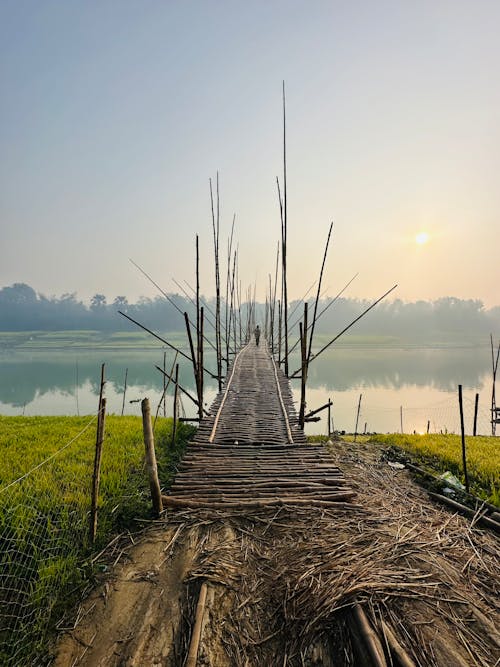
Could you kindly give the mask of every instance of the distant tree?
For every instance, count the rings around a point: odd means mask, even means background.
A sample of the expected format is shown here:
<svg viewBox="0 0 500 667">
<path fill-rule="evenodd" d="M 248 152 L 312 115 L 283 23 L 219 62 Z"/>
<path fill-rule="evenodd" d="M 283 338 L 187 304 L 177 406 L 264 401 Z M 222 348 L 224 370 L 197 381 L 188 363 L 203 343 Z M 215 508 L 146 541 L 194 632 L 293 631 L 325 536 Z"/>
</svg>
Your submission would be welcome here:
<svg viewBox="0 0 500 667">
<path fill-rule="evenodd" d="M 97 293 L 91 298 L 90 305 L 91 310 L 96 310 L 104 308 L 107 305 L 106 296 L 102 294 Z"/>
<path fill-rule="evenodd" d="M 15 283 L 11 286 L 2 288 L 0 291 L 0 301 L 7 303 L 28 304 L 36 303 L 37 299 L 37 295 L 34 289 L 25 283 Z"/>
<path fill-rule="evenodd" d="M 117 308 L 126 308 L 128 305 L 128 300 L 126 296 L 116 296 L 113 302 L 113 306 Z"/>
</svg>

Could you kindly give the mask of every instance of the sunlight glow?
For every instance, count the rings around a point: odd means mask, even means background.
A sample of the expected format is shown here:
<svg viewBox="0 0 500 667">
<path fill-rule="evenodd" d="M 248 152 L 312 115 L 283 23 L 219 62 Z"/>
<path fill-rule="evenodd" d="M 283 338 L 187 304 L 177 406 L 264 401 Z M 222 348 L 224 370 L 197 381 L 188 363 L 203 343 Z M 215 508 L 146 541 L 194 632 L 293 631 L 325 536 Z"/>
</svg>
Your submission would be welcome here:
<svg viewBox="0 0 500 667">
<path fill-rule="evenodd" d="M 429 234 L 426 232 L 421 232 L 416 235 L 415 240 L 417 244 L 422 245 L 426 244 L 429 240 Z"/>
</svg>

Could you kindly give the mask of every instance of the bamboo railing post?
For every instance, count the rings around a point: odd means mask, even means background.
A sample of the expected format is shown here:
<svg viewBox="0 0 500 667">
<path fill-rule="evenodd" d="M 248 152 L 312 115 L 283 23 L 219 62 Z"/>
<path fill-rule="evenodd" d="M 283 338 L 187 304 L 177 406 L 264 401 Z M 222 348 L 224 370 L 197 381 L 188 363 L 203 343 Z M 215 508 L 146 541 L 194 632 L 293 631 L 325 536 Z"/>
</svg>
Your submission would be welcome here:
<svg viewBox="0 0 500 667">
<path fill-rule="evenodd" d="M 478 413 L 479 397 L 479 393 L 476 393 L 475 398 L 474 416 L 473 427 L 473 436 L 477 436 L 477 419 Z"/>
<path fill-rule="evenodd" d="M 166 353 L 164 350 L 163 361 L 163 368 L 164 372 L 163 377 L 163 413 L 164 419 L 166 416 L 166 389 L 167 385 L 166 370 Z"/>
<path fill-rule="evenodd" d="M 460 383 L 458 387 L 459 407 L 460 411 L 461 440 L 462 446 L 462 458 L 464 475 L 465 479 L 465 484 L 466 490 L 469 494 L 469 481 L 467 469 L 466 450 L 465 433 L 464 422 L 463 407 L 462 386 Z"/>
<path fill-rule="evenodd" d="M 361 402 L 362 398 L 362 394 L 360 394 L 358 402 L 356 420 L 354 437 L 354 441 L 355 443 L 357 439 L 358 429 L 358 423 L 359 419 Z"/>
<path fill-rule="evenodd" d="M 172 448 L 174 448 L 176 439 L 177 424 L 178 418 L 178 387 L 179 369 L 179 365 L 177 362 L 175 369 L 174 392 L 173 415 L 172 440 Z"/>
<path fill-rule="evenodd" d="M 91 503 L 89 527 L 89 533 L 90 543 L 94 544 L 97 533 L 97 508 L 99 492 L 102 452 L 104 435 L 106 400 L 103 396 L 105 381 L 105 364 L 103 363 L 101 367 L 101 374 L 97 425 L 94 463 L 91 493 Z"/>
<path fill-rule="evenodd" d="M 127 386 L 128 370 L 128 368 L 126 368 L 125 373 L 124 383 L 123 396 L 121 414 L 122 417 L 124 414 L 125 403 Z"/>
<path fill-rule="evenodd" d="M 198 381 L 198 414 L 200 421 L 203 417 L 203 396 L 204 392 L 203 359 L 203 338 L 204 316 L 204 309 L 202 306 L 200 310 L 198 341 L 198 372 L 199 376 Z"/>
<path fill-rule="evenodd" d="M 284 352 L 285 356 L 284 371 L 287 378 L 289 373 L 288 360 L 288 304 L 287 281 L 287 171 L 286 148 L 286 110 L 285 87 L 285 82 L 283 81 L 282 95 L 283 97 L 283 214 L 282 237 L 282 260 L 283 282 L 283 312 L 284 334 Z M 304 335 L 306 335 L 307 328 L 305 328 Z"/>
<path fill-rule="evenodd" d="M 304 323 L 300 325 L 301 351 L 302 366 L 301 379 L 301 393 L 299 415 L 299 424 L 302 429 L 304 429 L 305 423 L 304 419 L 305 415 L 306 399 L 306 388 L 308 368 L 307 347 L 308 310 L 308 305 L 306 301 L 304 304 Z"/>
<path fill-rule="evenodd" d="M 328 404 L 328 413 L 327 411 L 328 426 L 327 430 L 328 436 L 329 441 L 331 437 L 331 409 L 332 403 L 331 399 L 329 399 Z"/>
<path fill-rule="evenodd" d="M 152 429 L 150 407 L 149 398 L 144 398 L 141 403 L 145 452 L 150 489 L 154 515 L 159 516 L 163 508 L 162 504 L 161 491 L 159 482 L 154 444 L 154 438 Z"/>
</svg>

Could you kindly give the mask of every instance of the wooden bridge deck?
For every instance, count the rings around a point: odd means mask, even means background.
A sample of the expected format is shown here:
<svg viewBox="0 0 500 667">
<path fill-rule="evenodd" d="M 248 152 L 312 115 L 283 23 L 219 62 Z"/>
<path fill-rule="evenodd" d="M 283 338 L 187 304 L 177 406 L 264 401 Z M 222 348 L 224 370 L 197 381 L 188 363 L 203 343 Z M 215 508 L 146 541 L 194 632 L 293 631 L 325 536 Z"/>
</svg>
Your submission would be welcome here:
<svg viewBox="0 0 500 667">
<path fill-rule="evenodd" d="M 164 501 L 167 506 L 227 508 L 289 504 L 308 504 L 321 505 L 348 500 L 355 494 L 347 487 L 342 474 L 323 446 L 307 444 L 304 432 L 300 428 L 288 380 L 276 365 L 265 344 L 257 346 L 252 341 L 238 353 L 231 368 L 224 388 L 212 403 L 209 416 L 201 422 L 197 435 L 180 465 L 174 483 Z"/>
</svg>

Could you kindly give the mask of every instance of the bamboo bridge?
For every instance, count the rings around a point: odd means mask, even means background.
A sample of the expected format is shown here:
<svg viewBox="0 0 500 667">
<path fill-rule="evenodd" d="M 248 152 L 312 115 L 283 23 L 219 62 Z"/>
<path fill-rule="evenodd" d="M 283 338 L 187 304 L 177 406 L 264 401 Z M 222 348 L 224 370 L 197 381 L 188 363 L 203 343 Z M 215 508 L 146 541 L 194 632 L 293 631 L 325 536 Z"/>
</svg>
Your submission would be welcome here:
<svg viewBox="0 0 500 667">
<path fill-rule="evenodd" d="M 354 494 L 347 486 L 344 477 L 323 446 L 307 444 L 304 432 L 300 427 L 288 380 L 277 366 L 264 340 L 259 347 L 252 341 L 242 348 L 236 356 L 228 374 L 226 384 L 214 401 L 208 415 L 201 421 L 197 435 L 179 466 L 175 481 L 163 501 L 165 506 L 185 508 L 210 507 L 216 509 L 236 507 L 256 508 L 288 503 L 325 506 L 351 499 Z"/>
</svg>

